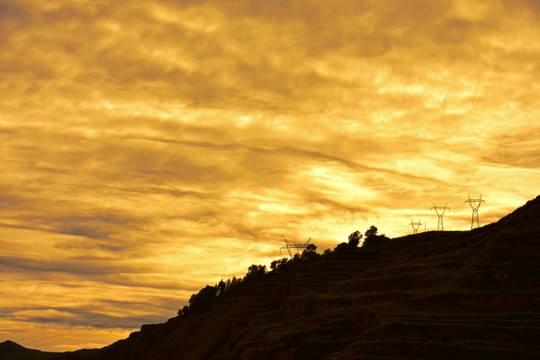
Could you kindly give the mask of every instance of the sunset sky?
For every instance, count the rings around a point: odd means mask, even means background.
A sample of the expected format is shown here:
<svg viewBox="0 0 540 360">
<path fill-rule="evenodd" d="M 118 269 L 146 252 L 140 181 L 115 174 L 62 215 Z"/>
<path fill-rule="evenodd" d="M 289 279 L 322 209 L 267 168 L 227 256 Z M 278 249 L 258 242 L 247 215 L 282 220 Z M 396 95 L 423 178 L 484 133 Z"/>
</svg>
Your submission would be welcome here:
<svg viewBox="0 0 540 360">
<path fill-rule="evenodd" d="M 491 223 L 540 194 L 540 0 L 409 0 L 299 1 L 222 0 L 208 1 L 164 0 L 109 1 L 99 0 L 0 0 L 0 342 L 9 339 L 28 347 L 57 351 L 104 346 L 124 337 L 144 323 L 161 322 L 173 316 L 199 288 L 234 276 L 243 276 L 250 264 L 267 264 L 279 257 L 284 238 L 301 243 L 311 237 L 319 252 L 343 242 L 351 232 L 375 225 L 389 237 L 412 234 L 411 220 L 423 222 L 421 229 L 436 230 L 437 217 L 431 206 L 449 204 L 443 221 L 446 230 L 470 230 L 471 212 L 466 196 L 485 198 L 479 212 L 481 224 Z"/>
</svg>

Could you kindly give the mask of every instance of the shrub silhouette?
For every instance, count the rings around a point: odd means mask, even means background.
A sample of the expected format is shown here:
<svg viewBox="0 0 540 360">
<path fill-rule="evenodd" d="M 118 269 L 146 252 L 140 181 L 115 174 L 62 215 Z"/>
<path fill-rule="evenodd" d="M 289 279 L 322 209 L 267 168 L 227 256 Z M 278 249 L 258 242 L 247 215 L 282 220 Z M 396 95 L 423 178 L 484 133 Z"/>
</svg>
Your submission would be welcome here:
<svg viewBox="0 0 540 360">
<path fill-rule="evenodd" d="M 351 248 L 350 247 L 348 243 L 343 242 L 339 244 L 334 248 L 334 252 L 338 252 L 347 251 Z"/>
<path fill-rule="evenodd" d="M 219 280 L 221 281 L 216 285 L 217 291 L 217 296 L 219 296 L 223 294 L 226 290 L 227 289 L 227 285 L 223 280 Z"/>
<path fill-rule="evenodd" d="M 281 259 L 272 261 L 270 267 L 272 270 L 272 272 L 277 273 L 284 272 L 284 271 L 287 266 L 288 260 L 287 258 L 283 258 Z"/>
<path fill-rule="evenodd" d="M 337 245 L 334 249 L 335 252 L 339 252 L 351 250 L 357 248 L 363 235 L 357 230 L 355 232 L 351 233 L 348 237 L 348 242 L 346 243 L 344 242 Z M 324 253 L 327 254 L 327 252 Z"/>
<path fill-rule="evenodd" d="M 306 249 L 303 253 L 303 254 L 307 252 L 309 253 L 309 252 L 313 253 L 316 252 L 317 246 L 314 244 L 313 243 L 309 244 L 306 248 Z"/>
<path fill-rule="evenodd" d="M 377 235 L 378 231 L 377 227 L 373 225 L 365 232 L 365 236 L 364 241 L 362 246 L 365 247 L 374 245 L 383 241 L 389 240 L 390 239 L 383 234 L 381 235 Z"/>
<path fill-rule="evenodd" d="M 363 235 L 357 230 L 356 231 L 350 234 L 348 238 L 348 243 L 349 247 L 354 248 L 358 247 L 358 246 Z"/>
<path fill-rule="evenodd" d="M 235 292 L 254 282 L 257 282 L 271 276 L 293 272 L 304 264 L 326 258 L 332 258 L 340 253 L 348 252 L 358 247 L 363 236 L 358 230 L 349 235 L 347 244 L 344 242 L 337 245 L 333 251 L 326 249 L 322 255 L 316 252 L 317 246 L 313 244 L 308 245 L 306 249 L 300 254 L 296 254 L 291 258 L 284 258 L 272 261 L 270 265 L 270 271 L 267 270 L 265 265 L 251 265 L 243 279 L 234 277 L 225 281 L 222 280 L 217 284 L 213 286 L 208 285 L 195 294 L 190 297 L 188 304 L 178 311 L 179 317 L 188 316 L 192 314 L 203 314 L 209 311 L 213 304 L 219 299 L 228 298 Z M 378 236 L 378 230 L 376 226 L 372 225 L 365 233 L 364 240 L 361 247 L 371 246 L 390 239 L 383 234 Z M 316 303 L 315 299 L 309 299 L 307 305 L 306 311 L 311 314 L 313 303 Z"/>
<path fill-rule="evenodd" d="M 377 227 L 373 225 L 365 232 L 366 239 L 377 235 L 378 231 Z"/>
<path fill-rule="evenodd" d="M 312 261 L 316 258 L 320 256 L 320 255 L 316 253 L 317 246 L 314 244 L 309 244 L 306 249 L 302 252 L 301 259 L 304 262 L 310 262 Z"/>
<path fill-rule="evenodd" d="M 190 297 L 189 304 L 189 312 L 194 312 L 198 314 L 202 314 L 208 312 L 211 307 L 215 301 L 217 293 L 217 287 L 207 286 L 198 292 L 200 293 L 195 294 Z"/>
<path fill-rule="evenodd" d="M 221 280 L 218 284 L 211 286 L 208 285 L 195 294 L 190 297 L 188 304 L 178 311 L 179 317 L 188 316 L 192 314 L 203 314 L 209 311 L 213 304 L 219 299 L 227 298 L 237 291 L 252 283 L 280 273 L 289 273 L 300 267 L 304 264 L 312 262 L 321 257 L 330 255 L 332 252 L 329 250 L 325 251 L 324 255 L 316 254 L 317 245 L 311 244 L 300 254 L 296 254 L 291 258 L 284 258 L 272 261 L 270 267 L 271 271 L 268 272 L 265 265 L 251 265 L 248 270 L 244 278 L 239 279 L 235 277 L 226 281 Z M 337 247 L 344 246 L 350 250 L 349 244 L 343 243 Z M 308 304 L 307 312 L 311 312 L 310 306 L 312 305 Z M 313 302 L 313 298 L 309 300 Z"/>
<path fill-rule="evenodd" d="M 248 269 L 248 271 L 244 278 L 244 282 L 252 282 L 258 280 L 262 278 L 266 275 L 266 266 L 264 265 L 251 265 Z"/>
</svg>

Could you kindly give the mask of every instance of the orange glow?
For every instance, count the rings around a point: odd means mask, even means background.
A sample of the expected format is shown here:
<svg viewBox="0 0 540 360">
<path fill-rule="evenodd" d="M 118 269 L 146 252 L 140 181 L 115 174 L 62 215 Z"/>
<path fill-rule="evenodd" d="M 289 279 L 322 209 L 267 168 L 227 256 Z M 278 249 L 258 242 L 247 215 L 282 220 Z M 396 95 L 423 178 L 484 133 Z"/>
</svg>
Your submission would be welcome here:
<svg viewBox="0 0 540 360">
<path fill-rule="evenodd" d="M 245 273 L 250 264 L 268 264 L 277 257 L 284 238 L 297 242 L 311 238 L 320 251 L 334 247 L 357 229 L 363 232 L 373 224 L 389 237 L 412 233 L 410 221 L 422 221 L 429 231 L 438 227 L 432 204 L 449 204 L 451 211 L 445 214 L 445 230 L 469 230 L 471 211 L 465 199 L 483 194 L 480 223 L 489 224 L 537 195 L 540 188 L 540 9 L 537 1 L 434 0 L 265 2 L 257 1 L 140 1 L 133 3 L 98 1 L 0 0 L 0 223 L 1 317 L 0 342 L 8 339 L 43 350 L 63 351 L 107 345 L 146 323 L 168 320 L 202 286 Z"/>
</svg>

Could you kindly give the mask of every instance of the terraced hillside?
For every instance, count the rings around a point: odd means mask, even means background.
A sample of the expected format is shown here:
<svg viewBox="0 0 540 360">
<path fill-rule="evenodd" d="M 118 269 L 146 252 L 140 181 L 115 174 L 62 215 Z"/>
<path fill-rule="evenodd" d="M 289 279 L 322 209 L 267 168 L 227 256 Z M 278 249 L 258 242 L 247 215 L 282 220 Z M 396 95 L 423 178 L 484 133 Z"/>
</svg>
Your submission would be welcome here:
<svg viewBox="0 0 540 360">
<path fill-rule="evenodd" d="M 540 359 L 540 196 L 494 224 L 468 232 L 431 232 L 384 241 L 366 248 L 336 251 L 303 263 L 291 271 L 270 273 L 216 301 L 206 313 L 186 315 L 171 319 L 166 324 L 144 325 L 140 331 L 104 349 L 97 358 L 101 360 L 132 359 L 376 359 L 399 358 L 460 359 Z"/>
</svg>

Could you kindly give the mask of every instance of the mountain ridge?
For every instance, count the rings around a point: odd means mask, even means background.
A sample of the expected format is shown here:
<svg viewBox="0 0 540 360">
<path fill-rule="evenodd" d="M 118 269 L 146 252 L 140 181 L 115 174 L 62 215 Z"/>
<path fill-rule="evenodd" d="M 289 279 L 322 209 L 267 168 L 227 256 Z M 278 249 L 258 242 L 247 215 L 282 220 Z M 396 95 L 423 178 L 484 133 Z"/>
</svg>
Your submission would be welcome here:
<svg viewBox="0 0 540 360">
<path fill-rule="evenodd" d="M 126 339 L 109 346 L 97 357 L 101 360 L 141 359 L 301 359 L 457 358 L 540 358 L 540 333 L 536 325 L 540 322 L 539 245 L 540 223 L 540 196 L 495 223 L 468 232 L 431 232 L 382 241 L 373 246 L 347 251 L 335 251 L 304 265 L 291 273 L 275 274 L 238 290 L 228 298 L 218 301 L 204 314 L 173 318 L 164 324 L 146 325 Z"/>
<path fill-rule="evenodd" d="M 90 360 L 94 359 L 96 354 L 101 350 L 98 349 L 83 349 L 75 351 L 61 353 L 53 352 L 47 352 L 34 349 L 30 349 L 25 347 L 10 340 L 0 343 L 0 360 L 50 360 L 54 359 L 59 360 Z"/>
<path fill-rule="evenodd" d="M 57 354 L 49 359 L 135 360 L 142 359 L 349 359 L 429 358 L 450 359 L 462 358 L 527 359 L 540 359 L 540 282 L 540 196 L 493 223 L 470 231 L 428 232 L 391 239 L 382 237 L 374 245 L 360 248 L 341 246 L 323 255 L 308 253 L 263 273 L 259 267 L 251 267 L 242 286 L 231 286 L 203 307 L 192 306 L 179 311 L 179 316 L 160 324 L 146 324 L 127 338 L 90 353 Z"/>
</svg>

